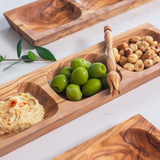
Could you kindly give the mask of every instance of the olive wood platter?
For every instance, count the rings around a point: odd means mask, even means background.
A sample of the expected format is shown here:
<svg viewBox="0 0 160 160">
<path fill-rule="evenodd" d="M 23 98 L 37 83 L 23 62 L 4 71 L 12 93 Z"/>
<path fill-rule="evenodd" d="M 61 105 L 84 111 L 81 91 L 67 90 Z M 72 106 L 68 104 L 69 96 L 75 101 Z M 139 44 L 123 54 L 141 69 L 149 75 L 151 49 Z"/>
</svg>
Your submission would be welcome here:
<svg viewBox="0 0 160 160">
<path fill-rule="evenodd" d="M 4 15 L 12 28 L 23 37 L 28 42 L 33 46 L 41 46 L 78 31 L 100 22 L 131 9 L 141 5 L 152 0 L 40 0 L 35 2 L 25 5 L 15 9 L 5 12 Z"/>
<path fill-rule="evenodd" d="M 57 75 L 58 75 L 62 68 L 66 66 L 70 66 L 71 61 L 76 58 L 83 58 L 91 62 L 101 62 L 106 64 L 105 45 L 104 41 L 67 57 L 34 71 L 13 80 L 0 86 L 0 101 L 5 100 L 9 96 L 13 96 L 17 95 L 21 92 L 29 93 L 39 100 L 40 104 L 44 105 L 46 115 L 43 121 L 17 134 L 11 134 L 0 136 L 0 156 L 1 156 L 31 141 L 61 126 L 96 108 L 114 99 L 119 96 L 124 94 L 156 77 L 158 77 L 160 73 L 160 62 L 150 68 L 144 70 L 139 72 L 134 72 L 128 71 L 119 66 L 118 64 L 116 65 L 117 71 L 121 76 L 120 88 L 121 94 L 115 93 L 114 97 L 110 94 L 110 90 L 108 89 L 103 90 L 96 94 L 90 97 L 81 99 L 80 101 L 70 101 L 66 98 L 65 94 L 58 94 L 52 90 L 50 86 L 52 79 Z M 113 40 L 113 47 L 117 47 L 119 45 L 124 42 L 128 42 L 129 38 L 137 35 L 142 36 L 150 35 L 156 40 L 160 42 L 160 30 L 148 23 L 139 26 L 114 37 Z"/>
<path fill-rule="evenodd" d="M 160 131 L 154 126 L 144 118 L 140 115 L 137 115 L 133 117 L 104 132 L 89 140 L 72 149 L 65 153 L 52 160 L 159 160 L 160 158 Z"/>
</svg>

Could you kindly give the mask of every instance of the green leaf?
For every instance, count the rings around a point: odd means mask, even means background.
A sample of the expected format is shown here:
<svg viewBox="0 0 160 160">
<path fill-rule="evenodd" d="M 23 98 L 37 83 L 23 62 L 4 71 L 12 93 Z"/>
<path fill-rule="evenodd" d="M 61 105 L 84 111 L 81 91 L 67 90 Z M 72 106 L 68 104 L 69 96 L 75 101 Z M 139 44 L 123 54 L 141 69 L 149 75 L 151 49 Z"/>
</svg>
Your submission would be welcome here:
<svg viewBox="0 0 160 160">
<path fill-rule="evenodd" d="M 32 60 L 36 60 L 36 57 L 34 53 L 30 51 L 28 53 L 28 57 Z"/>
<path fill-rule="evenodd" d="M 17 55 L 19 59 L 21 55 L 22 46 L 22 42 L 23 38 L 21 38 L 17 45 Z"/>
<path fill-rule="evenodd" d="M 29 55 L 25 55 L 21 56 L 22 61 L 23 59 L 25 60 L 29 60 L 31 61 L 25 61 L 23 62 L 30 63 L 34 61 L 35 60 L 32 60 L 27 56 Z"/>
<path fill-rule="evenodd" d="M 53 54 L 48 50 L 42 47 L 36 46 L 35 47 L 35 48 L 40 57 L 45 60 L 50 60 L 57 61 Z"/>
<path fill-rule="evenodd" d="M 16 64 L 19 63 L 20 60 L 7 67 L 2 71 L 4 71 Z"/>
<path fill-rule="evenodd" d="M 0 62 L 3 61 L 4 58 L 2 58 L 4 57 L 0 55 Z"/>
</svg>

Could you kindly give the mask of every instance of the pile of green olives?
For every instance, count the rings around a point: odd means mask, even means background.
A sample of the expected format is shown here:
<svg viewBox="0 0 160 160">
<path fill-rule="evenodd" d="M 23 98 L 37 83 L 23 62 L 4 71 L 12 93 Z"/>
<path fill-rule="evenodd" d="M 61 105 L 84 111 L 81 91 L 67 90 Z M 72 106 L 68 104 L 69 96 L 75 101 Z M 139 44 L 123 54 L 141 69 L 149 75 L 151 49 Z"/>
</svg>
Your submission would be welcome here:
<svg viewBox="0 0 160 160">
<path fill-rule="evenodd" d="M 77 58 L 71 61 L 70 67 L 64 67 L 59 74 L 60 75 L 55 76 L 52 81 L 51 84 L 52 89 L 57 93 L 65 92 L 66 95 L 69 100 L 73 101 L 77 101 L 81 100 L 83 95 L 87 97 L 91 96 L 97 93 L 102 89 L 110 88 L 107 82 L 107 70 L 105 65 L 99 62 L 92 63 L 92 64 L 88 61 L 81 58 Z"/>
</svg>

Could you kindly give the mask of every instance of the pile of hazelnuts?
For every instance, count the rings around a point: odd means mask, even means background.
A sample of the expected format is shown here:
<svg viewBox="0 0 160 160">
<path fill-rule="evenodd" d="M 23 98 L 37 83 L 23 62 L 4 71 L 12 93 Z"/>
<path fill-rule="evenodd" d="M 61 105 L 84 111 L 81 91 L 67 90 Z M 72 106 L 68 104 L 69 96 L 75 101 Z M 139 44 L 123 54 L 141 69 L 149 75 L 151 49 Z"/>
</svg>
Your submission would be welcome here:
<svg viewBox="0 0 160 160">
<path fill-rule="evenodd" d="M 141 71 L 150 67 L 159 62 L 160 62 L 160 43 L 159 45 L 157 41 L 154 41 L 153 37 L 149 36 L 142 37 L 136 36 L 133 37 L 129 39 L 129 44 L 125 43 L 123 43 L 117 47 L 119 49 L 113 48 L 113 52 L 116 62 L 120 65 L 125 69 L 131 71 Z"/>
</svg>

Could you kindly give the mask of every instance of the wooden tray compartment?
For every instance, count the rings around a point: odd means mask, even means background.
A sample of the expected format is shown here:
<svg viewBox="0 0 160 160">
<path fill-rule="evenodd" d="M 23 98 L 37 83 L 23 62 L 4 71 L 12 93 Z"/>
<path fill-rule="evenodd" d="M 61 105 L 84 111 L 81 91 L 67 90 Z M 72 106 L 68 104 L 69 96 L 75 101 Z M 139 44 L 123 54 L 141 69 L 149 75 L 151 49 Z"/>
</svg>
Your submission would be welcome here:
<svg viewBox="0 0 160 160">
<path fill-rule="evenodd" d="M 148 160 L 159 160 L 160 154 L 160 131 L 144 118 L 140 115 L 137 115 L 133 117 L 108 130 L 89 140 L 80 145 L 65 153 L 52 160 L 106 160 L 104 159 L 111 160 L 115 159 L 118 160 L 135 160 L 139 159 Z"/>
<path fill-rule="evenodd" d="M 0 90 L 1 92 L 0 97 L 0 101 L 3 100 L 9 96 L 17 95 L 21 92 L 29 92 L 38 99 L 40 103 L 44 105 L 46 112 L 46 118 L 41 122 L 17 134 L 0 136 L 0 156 L 1 156 L 31 141 L 57 128 L 94 109 L 102 105 L 119 96 L 120 96 L 117 92 L 113 98 L 108 89 L 104 90 L 100 92 L 95 95 L 77 102 L 69 101 L 65 96 L 61 96 L 54 92 L 50 86 L 50 83 L 53 77 L 57 75 L 64 66 L 69 66 L 70 62 L 74 59 L 78 57 L 83 58 L 92 62 L 98 61 L 104 63 L 106 62 L 106 57 L 104 53 L 105 45 L 103 41 L 91 47 L 69 56 L 51 64 L 34 71 L 0 86 Z M 140 72 L 132 72 L 125 70 L 117 64 L 117 70 L 120 74 L 122 78 L 120 85 L 121 95 L 143 84 L 156 77 L 160 75 L 160 62 L 148 69 Z M 142 25 L 131 30 L 125 32 L 115 37 L 113 45 L 115 47 L 123 42 L 127 42 L 130 38 L 136 35 L 142 36 L 149 35 L 153 36 L 156 41 L 157 39 L 160 43 L 160 31 L 150 24 L 148 23 Z"/>
<path fill-rule="evenodd" d="M 9 23 L 13 29 L 17 32 L 28 42 L 33 46 L 41 46 L 56 40 L 70 34 L 85 28 L 116 15 L 143 4 L 152 0 L 40 0 L 23 6 L 4 13 L 4 15 Z"/>
</svg>

